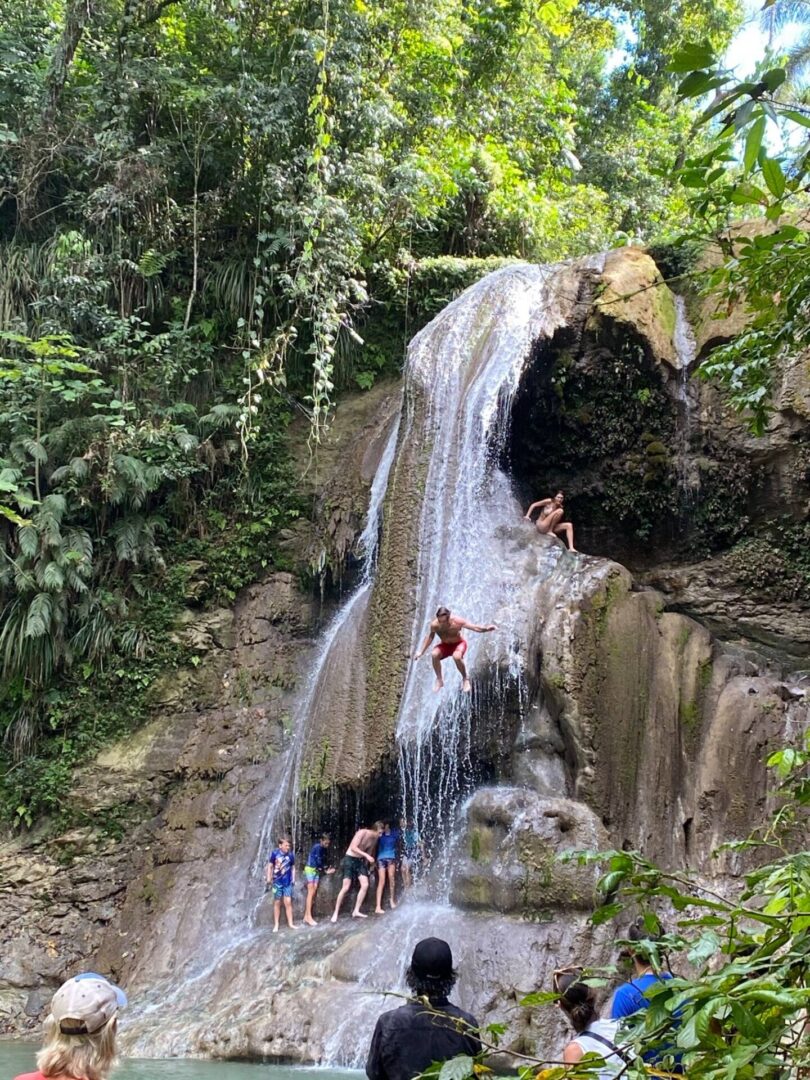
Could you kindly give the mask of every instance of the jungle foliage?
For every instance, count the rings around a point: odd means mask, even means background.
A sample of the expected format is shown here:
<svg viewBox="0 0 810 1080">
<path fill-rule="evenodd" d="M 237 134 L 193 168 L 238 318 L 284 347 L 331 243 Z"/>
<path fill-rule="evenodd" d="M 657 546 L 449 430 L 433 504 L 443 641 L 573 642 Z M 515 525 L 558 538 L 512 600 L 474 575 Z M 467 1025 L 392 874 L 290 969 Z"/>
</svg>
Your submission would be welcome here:
<svg viewBox="0 0 810 1080">
<path fill-rule="evenodd" d="M 228 601 L 265 567 L 279 564 L 275 535 L 300 512 L 284 434 L 293 414 L 305 412 L 316 441 L 340 385 L 365 387 L 400 364 L 404 339 L 451 293 L 499 257 L 557 258 L 607 246 L 618 238 L 671 233 L 687 223 L 688 206 L 669 169 L 673 147 L 685 145 L 695 109 L 676 98 L 678 77 L 665 69 L 680 47 L 697 36 L 722 49 L 736 21 L 735 0 L 646 0 L 641 5 L 569 0 L 77 0 L 0 0 L 0 732 L 0 817 L 26 822 L 57 806 L 70 768 L 106 738 L 142 720 L 156 672 L 186 660 L 170 635 L 172 614 L 188 601 L 188 565 L 205 581 L 192 602 Z"/>
<path fill-rule="evenodd" d="M 748 319 L 743 333 L 711 353 L 702 366 L 702 373 L 723 385 L 734 408 L 749 415 L 754 433 L 763 433 L 772 404 L 772 392 L 782 376 L 797 364 L 805 363 L 810 341 L 810 276 L 808 272 L 810 204 L 807 195 L 810 178 L 810 107 L 796 78 L 801 69 L 789 56 L 782 67 L 769 56 L 743 82 L 727 69 L 709 41 L 687 44 L 670 62 L 670 70 L 683 77 L 678 90 L 683 99 L 711 99 L 701 113 L 696 130 L 710 130 L 710 142 L 691 149 L 679 174 L 694 214 L 694 227 L 684 239 L 699 239 L 715 253 L 703 262 L 702 285 L 716 300 L 719 319 L 742 307 Z M 739 227 L 742 217 L 750 223 Z"/>
</svg>

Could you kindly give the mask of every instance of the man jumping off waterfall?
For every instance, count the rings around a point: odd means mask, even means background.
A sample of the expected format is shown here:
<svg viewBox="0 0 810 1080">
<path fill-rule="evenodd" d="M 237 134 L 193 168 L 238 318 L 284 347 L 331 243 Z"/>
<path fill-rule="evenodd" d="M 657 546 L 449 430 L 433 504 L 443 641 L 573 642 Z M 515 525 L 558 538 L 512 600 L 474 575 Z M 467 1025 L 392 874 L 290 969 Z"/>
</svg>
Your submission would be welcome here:
<svg viewBox="0 0 810 1080">
<path fill-rule="evenodd" d="M 533 511 L 540 507 L 540 513 L 535 523 L 538 532 L 542 534 L 549 534 L 564 535 L 570 551 L 575 552 L 573 526 L 570 522 L 562 522 L 563 513 L 564 493 L 559 490 L 552 498 L 548 498 L 533 503 L 528 509 L 525 515 L 525 520 L 531 521 Z"/>
<path fill-rule="evenodd" d="M 440 606 L 430 624 L 427 635 L 420 650 L 414 655 L 414 661 L 418 661 L 427 650 L 434 636 L 438 636 L 440 643 L 432 649 L 432 664 L 436 675 L 435 692 L 441 690 L 444 684 L 441 669 L 441 662 L 451 656 L 462 678 L 462 691 L 468 694 L 471 690 L 471 685 L 463 659 L 467 648 L 467 643 L 460 633 L 463 628 L 480 634 L 497 630 L 495 624 L 479 626 L 468 621 L 462 617 L 452 614 L 448 607 Z"/>
</svg>

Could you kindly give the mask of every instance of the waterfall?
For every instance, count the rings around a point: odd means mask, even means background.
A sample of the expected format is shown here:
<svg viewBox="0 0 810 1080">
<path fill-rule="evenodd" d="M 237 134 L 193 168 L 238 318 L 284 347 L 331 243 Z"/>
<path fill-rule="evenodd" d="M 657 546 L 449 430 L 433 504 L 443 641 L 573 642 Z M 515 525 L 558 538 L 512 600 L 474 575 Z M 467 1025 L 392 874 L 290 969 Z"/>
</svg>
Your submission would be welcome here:
<svg viewBox="0 0 810 1080">
<path fill-rule="evenodd" d="M 454 835 L 458 805 L 474 784 L 471 738 L 471 716 L 481 704 L 480 674 L 485 671 L 518 688 L 522 677 L 525 614 L 520 596 L 522 564 L 516 565 L 510 528 L 529 528 L 499 461 L 509 433 L 511 405 L 535 343 L 571 321 L 584 271 L 599 269 L 600 259 L 580 260 L 576 274 L 568 264 L 549 266 L 517 265 L 500 269 L 470 288 L 415 337 L 409 349 L 406 371 L 406 438 L 414 438 L 431 447 L 419 527 L 417 615 L 411 633 L 411 654 L 416 651 L 438 606 L 442 604 L 476 624 L 497 623 L 494 634 L 464 633 L 469 643 L 466 660 L 474 684 L 472 695 L 461 694 L 459 677 L 451 660 L 445 661 L 445 688 L 435 694 L 429 653 L 407 673 L 396 732 L 399 754 L 404 812 L 431 849 L 445 847 Z M 413 402 L 426 400 L 424 420 L 415 423 Z"/>
<path fill-rule="evenodd" d="M 274 844 L 274 833 L 283 823 L 281 819 L 289 806 L 293 836 L 297 835 L 297 816 L 302 764 L 313 719 L 317 713 L 319 702 L 330 700 L 329 687 L 345 665 L 342 650 L 345 643 L 358 637 L 357 626 L 365 614 L 373 587 L 383 506 L 398 438 L 398 425 L 394 423 L 373 479 L 365 527 L 358 540 L 358 549 L 363 560 L 361 579 L 355 591 L 338 611 L 319 640 L 315 664 L 295 711 L 294 738 L 289 752 L 290 758 L 286 781 L 280 786 L 274 798 L 268 805 L 253 866 L 254 876 L 262 873 L 267 853 Z M 260 906 L 260 899 L 254 907 L 253 918 Z"/>
<path fill-rule="evenodd" d="M 691 459 L 692 442 L 694 427 L 694 405 L 690 389 L 690 370 L 697 355 L 697 347 L 693 331 L 688 320 L 685 301 L 682 296 L 676 295 L 674 299 L 676 315 L 673 342 L 678 360 L 676 393 L 677 397 L 679 433 L 678 458 L 678 482 L 681 498 L 687 507 L 692 501 L 699 487 L 699 473 L 693 466 Z"/>
</svg>

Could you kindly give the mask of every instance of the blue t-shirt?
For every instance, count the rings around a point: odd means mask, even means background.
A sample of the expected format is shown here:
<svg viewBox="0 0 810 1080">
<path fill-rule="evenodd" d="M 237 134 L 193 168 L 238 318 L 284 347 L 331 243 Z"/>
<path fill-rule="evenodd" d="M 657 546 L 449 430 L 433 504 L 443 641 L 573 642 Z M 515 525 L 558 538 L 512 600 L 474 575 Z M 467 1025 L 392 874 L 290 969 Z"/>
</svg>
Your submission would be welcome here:
<svg viewBox="0 0 810 1080">
<path fill-rule="evenodd" d="M 672 976 L 668 973 L 663 973 L 659 975 L 648 973 L 618 987 L 613 998 L 611 1010 L 611 1019 L 620 1019 L 632 1015 L 640 1010 L 648 1007 L 651 1001 L 643 995 L 651 986 L 663 980 L 669 980 Z"/>
<path fill-rule="evenodd" d="M 407 855 L 415 855 L 419 846 L 419 836 L 418 831 L 414 828 L 409 828 L 404 830 L 403 837 L 404 848 Z"/>
<path fill-rule="evenodd" d="M 310 852 L 306 865 L 322 873 L 326 867 L 328 856 L 328 849 L 319 842 L 314 844 Z"/>
<path fill-rule="evenodd" d="M 388 833 L 382 833 L 379 838 L 377 853 L 377 860 L 392 860 L 396 858 L 398 841 L 400 834 L 398 828 Z"/>
<path fill-rule="evenodd" d="M 295 857 L 292 851 L 286 853 L 278 849 L 274 849 L 269 856 L 268 861 L 273 867 L 273 885 L 281 887 L 287 887 L 292 885 L 292 868 L 295 862 Z"/>
<path fill-rule="evenodd" d="M 611 1019 L 618 1020 L 631 1016 L 649 1006 L 651 1000 L 644 995 L 649 988 L 657 983 L 673 978 L 669 973 L 654 974 L 648 973 L 619 986 L 614 995 L 611 1007 Z M 644 1052 L 642 1056 L 645 1062 L 653 1064 L 661 1060 L 672 1048 L 672 1044 L 663 1042 L 659 1046 Z M 681 1014 L 677 1010 L 673 1015 L 673 1021 L 676 1027 Z M 679 1053 L 674 1059 L 679 1066 L 681 1056 Z"/>
</svg>

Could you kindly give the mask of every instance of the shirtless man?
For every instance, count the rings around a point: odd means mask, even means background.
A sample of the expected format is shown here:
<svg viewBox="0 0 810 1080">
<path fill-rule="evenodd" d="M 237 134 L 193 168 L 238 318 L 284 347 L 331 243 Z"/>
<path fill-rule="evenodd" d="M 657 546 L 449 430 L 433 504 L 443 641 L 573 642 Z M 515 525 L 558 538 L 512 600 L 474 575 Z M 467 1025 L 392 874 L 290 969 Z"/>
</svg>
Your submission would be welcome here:
<svg viewBox="0 0 810 1080">
<path fill-rule="evenodd" d="M 337 898 L 334 912 L 331 918 L 331 923 L 336 923 L 343 900 L 356 879 L 359 883 L 359 889 L 352 916 L 356 918 L 367 918 L 360 910 L 369 887 L 369 867 L 374 868 L 376 851 L 379 839 L 384 827 L 382 822 L 378 821 L 370 829 L 362 828 L 357 831 L 348 847 L 341 864 L 342 874 L 342 886 Z"/>
<path fill-rule="evenodd" d="M 564 495 L 562 491 L 558 491 L 553 498 L 549 498 L 533 503 L 528 509 L 525 516 L 525 520 L 532 521 L 531 515 L 538 507 L 541 511 L 535 523 L 538 531 L 542 534 L 551 534 L 564 535 L 570 551 L 575 552 L 573 526 L 570 522 L 562 522 Z"/>
<path fill-rule="evenodd" d="M 463 659 L 467 648 L 467 642 L 461 635 L 460 630 L 465 629 L 480 633 L 485 633 L 497 629 L 495 625 L 479 626 L 451 613 L 449 609 L 442 606 L 437 610 L 435 618 L 431 621 L 427 635 L 420 650 L 414 655 L 414 661 L 418 661 L 428 648 L 434 636 L 438 636 L 440 643 L 432 649 L 432 664 L 436 675 L 435 692 L 441 690 L 444 684 L 441 669 L 441 662 L 451 655 L 462 678 L 462 689 L 466 694 L 472 690 Z"/>
</svg>

